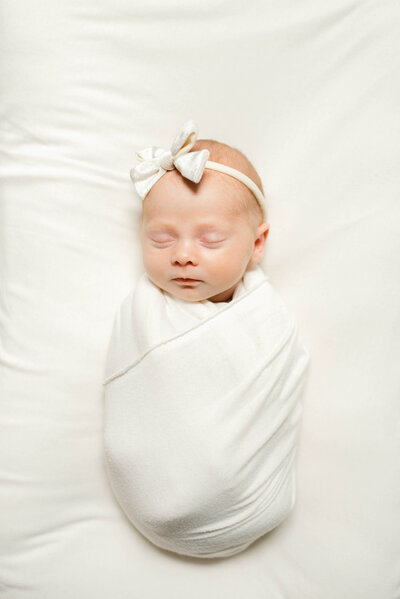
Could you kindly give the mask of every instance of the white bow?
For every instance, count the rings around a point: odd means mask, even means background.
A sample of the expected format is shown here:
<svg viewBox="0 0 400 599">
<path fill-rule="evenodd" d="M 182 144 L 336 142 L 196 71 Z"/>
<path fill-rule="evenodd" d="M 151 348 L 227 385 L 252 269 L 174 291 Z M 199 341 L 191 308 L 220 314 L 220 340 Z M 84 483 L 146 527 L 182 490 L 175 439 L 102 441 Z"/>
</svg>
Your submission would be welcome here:
<svg viewBox="0 0 400 599">
<path fill-rule="evenodd" d="M 158 179 L 169 170 L 177 169 L 184 177 L 196 183 L 198 183 L 202 177 L 206 163 L 209 157 L 209 150 L 204 149 L 199 151 L 189 152 L 197 140 L 198 128 L 196 124 L 192 119 L 185 123 L 173 142 L 169 151 L 155 146 L 145 148 L 136 154 L 139 164 L 130 170 L 130 176 L 135 186 L 136 191 L 143 201 L 152 186 L 158 181 Z"/>
</svg>

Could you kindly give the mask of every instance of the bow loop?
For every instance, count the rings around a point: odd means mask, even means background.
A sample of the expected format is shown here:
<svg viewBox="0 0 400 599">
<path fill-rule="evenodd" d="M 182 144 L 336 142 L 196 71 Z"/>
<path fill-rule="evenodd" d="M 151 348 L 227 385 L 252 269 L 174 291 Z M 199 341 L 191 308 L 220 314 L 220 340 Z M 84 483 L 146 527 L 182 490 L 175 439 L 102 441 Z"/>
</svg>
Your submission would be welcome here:
<svg viewBox="0 0 400 599">
<path fill-rule="evenodd" d="M 175 159 L 174 163 L 177 170 L 186 178 L 196 183 L 198 183 L 202 177 L 206 163 L 209 157 L 209 150 L 204 149 L 199 151 L 184 154 Z"/>
<path fill-rule="evenodd" d="M 139 162 L 152 161 L 156 159 L 162 154 L 164 150 L 162 148 L 158 148 L 158 147 L 153 146 L 151 147 L 147 147 L 136 153 L 136 157 Z"/>
<path fill-rule="evenodd" d="M 196 141 L 198 133 L 198 128 L 196 124 L 193 120 L 188 120 L 185 124 L 182 129 L 177 135 L 174 140 L 171 146 L 171 152 L 175 159 L 182 155 L 190 152 Z"/>
</svg>

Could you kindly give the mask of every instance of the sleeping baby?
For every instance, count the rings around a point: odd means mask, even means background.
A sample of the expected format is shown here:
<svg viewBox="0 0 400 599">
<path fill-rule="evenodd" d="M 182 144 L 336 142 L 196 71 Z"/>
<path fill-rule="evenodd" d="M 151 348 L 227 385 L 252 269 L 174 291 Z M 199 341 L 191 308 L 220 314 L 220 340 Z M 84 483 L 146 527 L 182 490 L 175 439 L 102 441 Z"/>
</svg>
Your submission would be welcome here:
<svg viewBox="0 0 400 599">
<path fill-rule="evenodd" d="M 300 402 L 309 356 L 299 339 L 295 323 L 260 266 L 269 229 L 261 180 L 248 159 L 238 150 L 214 140 L 197 140 L 197 125 L 189 120 L 178 134 L 169 150 L 150 146 L 137 154 L 139 163 L 130 173 L 142 205 L 140 238 L 145 271 L 117 310 L 108 349 L 105 378 L 104 442 L 106 471 L 116 499 L 135 528 L 158 547 L 183 555 L 204 558 L 227 557 L 240 552 L 285 520 L 295 503 L 295 455 L 302 408 Z"/>
</svg>

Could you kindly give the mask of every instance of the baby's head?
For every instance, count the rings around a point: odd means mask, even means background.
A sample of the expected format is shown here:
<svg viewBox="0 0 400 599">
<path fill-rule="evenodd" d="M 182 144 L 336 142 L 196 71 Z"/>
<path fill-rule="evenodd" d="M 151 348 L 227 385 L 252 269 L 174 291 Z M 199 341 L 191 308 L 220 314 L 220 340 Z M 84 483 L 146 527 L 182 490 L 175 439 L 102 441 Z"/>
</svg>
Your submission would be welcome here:
<svg viewBox="0 0 400 599">
<path fill-rule="evenodd" d="M 173 295 L 190 302 L 209 300 L 215 302 L 230 301 L 235 290 L 249 266 L 261 262 L 269 229 L 261 208 L 252 192 L 245 184 L 229 175 L 206 167 L 199 182 L 195 183 L 187 179 L 175 168 L 166 172 L 152 185 L 143 202 L 140 236 L 144 267 L 150 280 L 160 288 Z M 197 140 L 191 151 L 209 150 L 209 160 L 235 169 L 246 175 L 263 191 L 260 178 L 248 159 L 238 150 L 214 140 Z"/>
</svg>

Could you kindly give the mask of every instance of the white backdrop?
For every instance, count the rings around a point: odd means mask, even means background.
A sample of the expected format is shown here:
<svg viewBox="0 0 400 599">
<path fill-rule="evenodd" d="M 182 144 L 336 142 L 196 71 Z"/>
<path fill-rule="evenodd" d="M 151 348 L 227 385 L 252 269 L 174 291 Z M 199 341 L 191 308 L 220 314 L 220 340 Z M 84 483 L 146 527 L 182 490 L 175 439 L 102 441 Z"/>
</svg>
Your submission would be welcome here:
<svg viewBox="0 0 400 599">
<path fill-rule="evenodd" d="M 59 0 L 3 0 L 1 29 L 0 304 L 0 599 L 217 599 L 398 599 L 400 595 L 400 383 L 400 222 L 399 199 L 400 7 L 398 1 L 247 0 L 147 0 Z M 204 560 L 181 557 L 154 547 L 131 526 L 114 499 L 106 478 L 102 452 L 103 376 L 107 345 L 115 310 L 142 271 L 137 233 L 139 212 L 129 175 L 136 150 L 148 145 L 169 146 L 177 130 L 189 117 L 198 121 L 201 137 L 212 137 L 241 148 L 260 171 L 268 200 L 271 227 L 263 266 L 298 322 L 300 334 L 311 355 L 297 463 L 297 504 L 288 520 L 242 553 L 227 559 Z"/>
</svg>

